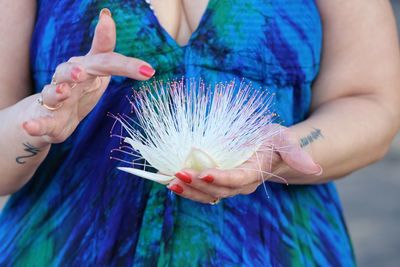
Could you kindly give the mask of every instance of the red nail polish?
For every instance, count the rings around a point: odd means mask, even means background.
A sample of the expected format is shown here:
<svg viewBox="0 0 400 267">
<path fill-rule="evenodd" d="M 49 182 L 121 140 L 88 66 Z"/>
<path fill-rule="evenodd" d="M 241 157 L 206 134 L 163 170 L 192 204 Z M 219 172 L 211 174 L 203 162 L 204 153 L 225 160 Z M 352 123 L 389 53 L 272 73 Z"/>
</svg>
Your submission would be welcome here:
<svg viewBox="0 0 400 267">
<path fill-rule="evenodd" d="M 175 184 L 170 187 L 169 188 L 169 189 L 178 194 L 182 194 L 184 190 L 183 189 L 180 185 L 176 184 Z"/>
<path fill-rule="evenodd" d="M 143 65 L 139 67 L 139 73 L 144 76 L 148 77 L 152 77 L 155 73 L 155 70 L 152 68 L 146 65 Z"/>
<path fill-rule="evenodd" d="M 58 85 L 57 85 L 56 89 L 56 93 L 61 94 L 62 94 L 62 90 L 63 86 L 64 85 L 60 84 Z"/>
<path fill-rule="evenodd" d="M 190 184 L 192 181 L 192 179 L 190 175 L 182 171 L 178 172 L 175 174 L 175 178 L 176 177 L 186 183 Z"/>
<path fill-rule="evenodd" d="M 80 68 L 76 67 L 74 67 L 73 69 L 72 67 L 71 74 L 71 78 L 75 81 L 79 81 L 79 78 L 82 71 Z"/>
<path fill-rule="evenodd" d="M 211 175 L 207 175 L 207 176 L 201 178 L 202 180 L 208 183 L 212 183 L 214 180 L 214 179 Z"/>
</svg>

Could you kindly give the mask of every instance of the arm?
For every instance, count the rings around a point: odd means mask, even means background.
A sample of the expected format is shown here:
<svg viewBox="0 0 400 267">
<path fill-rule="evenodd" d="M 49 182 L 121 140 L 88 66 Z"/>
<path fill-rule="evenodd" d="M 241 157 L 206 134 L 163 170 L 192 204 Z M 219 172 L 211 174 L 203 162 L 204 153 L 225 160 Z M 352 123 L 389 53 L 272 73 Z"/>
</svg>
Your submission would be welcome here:
<svg viewBox="0 0 400 267">
<path fill-rule="evenodd" d="M 36 1 L 25 0 L 19 1 L 12 1 L 0 0 L 1 9 L 0 12 L 0 30 L 1 36 L 7 36 L 7 38 L 2 38 L 0 44 L 0 61 L 1 65 L 0 70 L 0 91 L 1 95 L 0 100 L 0 109 L 14 104 L 23 98 L 29 95 L 31 86 L 30 80 L 29 61 L 29 46 L 35 18 Z"/>
<path fill-rule="evenodd" d="M 2 38 L 0 45 L 0 91 L 1 95 L 0 102 L 0 119 L 1 123 L 0 128 L 0 166 L 0 195 L 9 193 L 8 188 L 12 187 L 9 180 L 5 177 L 11 177 L 11 169 L 19 168 L 20 176 L 18 183 L 31 175 L 46 155 L 50 145 L 37 147 L 38 143 L 36 138 L 28 137 L 22 130 L 19 123 L 21 118 L 16 119 L 16 115 L 27 109 L 29 101 L 24 101 L 17 106 L 6 108 L 16 103 L 23 98 L 29 96 L 31 85 L 30 81 L 29 60 L 29 46 L 35 18 L 36 1 L 25 0 L 23 1 L 1 1 L 0 20 L 0 31 L 2 36 L 7 36 L 7 38 Z M 30 160 L 21 158 L 21 164 L 17 163 L 17 157 L 26 155 L 31 156 Z M 23 145 L 31 146 L 31 153 L 23 150 L 29 148 Z M 22 167 L 22 162 L 26 162 Z"/>
<path fill-rule="evenodd" d="M 322 1 L 318 1 L 323 23 L 324 34 L 323 49 L 323 54 L 320 73 L 313 87 L 312 112 L 310 118 L 291 128 L 297 135 L 303 137 L 309 135 L 313 128 L 320 128 L 324 137 L 310 144 L 308 149 L 312 152 L 313 158 L 323 166 L 324 172 L 323 176 L 309 180 L 313 182 L 322 182 L 332 179 L 341 177 L 359 168 L 369 164 L 383 157 L 388 149 L 391 141 L 399 128 L 400 122 L 400 56 L 395 21 L 391 9 L 389 1 L 370 1 L 366 2 L 361 0 L 345 1 Z"/>
<path fill-rule="evenodd" d="M 338 178 L 383 157 L 400 125 L 400 56 L 395 22 L 389 1 L 340 0 L 336 1 L 317 0 L 323 23 L 324 36 L 322 61 L 319 75 L 314 84 L 311 115 L 308 119 L 287 129 L 283 134 L 284 138 L 276 143 L 280 146 L 293 148 L 289 153 L 276 153 L 269 157 L 270 152 L 265 153 L 263 162 L 252 159 L 245 163 L 247 170 L 226 170 L 210 169 L 197 173 L 193 170 L 185 170 L 175 175 L 180 179 L 175 179 L 169 186 L 170 190 L 175 190 L 174 184 L 178 185 L 180 195 L 204 203 L 212 202 L 216 199 L 242 194 L 250 194 L 261 184 L 259 168 L 267 172 L 271 172 L 286 179 L 289 184 L 308 184 L 321 183 Z M 304 149 L 313 156 L 313 160 L 321 165 L 323 170 L 322 175 L 318 170 L 319 166 L 304 154 Z M 271 176 L 270 181 L 283 182 Z"/>
<path fill-rule="evenodd" d="M 31 4 L 30 9 L 24 10 L 25 6 L 5 4 L 6 8 L 0 11 L 11 16 L 2 24 L 0 30 L 5 32 L 9 29 L 14 29 L 16 20 L 25 21 L 27 15 L 30 19 L 29 23 L 17 31 L 11 32 L 16 34 L 2 43 L 4 47 L 0 53 L 0 71 L 2 100 L 0 108 L 0 195 L 9 194 L 17 190 L 28 181 L 46 156 L 52 143 L 60 143 L 70 136 L 82 119 L 91 111 L 107 88 L 111 75 L 125 76 L 137 80 L 145 80 L 151 77 L 154 73 L 149 64 L 139 59 L 126 57 L 114 52 L 116 38 L 115 25 L 109 10 L 103 10 L 96 28 L 92 46 L 88 54 L 84 56 L 74 57 L 58 66 L 54 75 L 57 84 L 49 84 L 44 87 L 42 93 L 23 98 L 28 94 L 29 83 L 28 52 L 29 37 L 32 31 L 33 17 L 35 6 Z M 48 107 L 61 107 L 54 111 L 48 109 L 38 103 L 40 96 Z M 16 83 L 21 77 L 21 69 L 25 82 L 20 84 Z M 22 56 L 16 58 L 8 56 L 22 52 Z M 33 1 L 25 1 L 27 5 Z M 20 39 L 20 34 L 26 37 Z M 11 67 L 14 63 L 18 67 Z M 21 14 L 21 10 L 27 13 Z M 14 16 L 9 14 L 19 14 Z"/>
</svg>

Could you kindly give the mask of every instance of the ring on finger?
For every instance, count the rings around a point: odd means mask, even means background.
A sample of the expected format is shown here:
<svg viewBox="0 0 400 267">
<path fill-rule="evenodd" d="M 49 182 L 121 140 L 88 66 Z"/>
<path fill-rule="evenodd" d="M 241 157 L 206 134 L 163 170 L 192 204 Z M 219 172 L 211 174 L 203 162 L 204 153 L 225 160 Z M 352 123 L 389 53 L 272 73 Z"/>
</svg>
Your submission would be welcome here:
<svg viewBox="0 0 400 267">
<path fill-rule="evenodd" d="M 96 76 L 95 81 L 97 85 L 92 89 L 86 90 L 84 90 L 84 95 L 88 94 L 94 91 L 97 91 L 99 88 L 100 90 L 100 88 L 102 84 L 102 79 L 98 76 Z"/>
<path fill-rule="evenodd" d="M 221 200 L 222 199 L 218 197 L 218 198 L 208 203 L 211 205 L 215 205 L 218 204 Z"/>
<path fill-rule="evenodd" d="M 43 102 L 43 98 L 41 94 L 40 96 L 37 100 L 39 104 L 45 108 L 50 111 L 54 111 L 60 109 L 63 105 L 63 103 L 62 102 L 57 105 L 58 106 L 52 107 L 47 105 Z"/>
</svg>

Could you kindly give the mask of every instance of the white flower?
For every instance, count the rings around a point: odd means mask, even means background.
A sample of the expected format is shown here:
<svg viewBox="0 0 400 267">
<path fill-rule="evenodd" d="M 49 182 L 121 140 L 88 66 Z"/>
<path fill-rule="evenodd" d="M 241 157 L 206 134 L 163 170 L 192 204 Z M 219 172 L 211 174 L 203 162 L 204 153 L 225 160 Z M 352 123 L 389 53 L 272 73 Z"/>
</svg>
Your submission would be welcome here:
<svg viewBox="0 0 400 267">
<path fill-rule="evenodd" d="M 270 108 L 272 97 L 265 89 L 254 89 L 250 83 L 232 81 L 208 86 L 202 81 L 191 79 L 164 83 L 159 81 L 135 93 L 130 101 L 138 121 L 125 115 L 116 115 L 112 116 L 123 126 L 127 133 L 124 141 L 129 144 L 135 153 L 159 171 L 158 174 L 145 171 L 143 167 L 135 168 L 136 164 L 132 162 L 133 166 L 117 168 L 129 173 L 164 184 L 170 183 L 175 173 L 184 168 L 191 168 L 200 171 L 207 168 L 231 169 L 238 166 L 250 158 L 258 149 L 278 132 L 271 127 L 273 118 Z M 131 154 L 128 150 L 124 152 Z"/>
</svg>

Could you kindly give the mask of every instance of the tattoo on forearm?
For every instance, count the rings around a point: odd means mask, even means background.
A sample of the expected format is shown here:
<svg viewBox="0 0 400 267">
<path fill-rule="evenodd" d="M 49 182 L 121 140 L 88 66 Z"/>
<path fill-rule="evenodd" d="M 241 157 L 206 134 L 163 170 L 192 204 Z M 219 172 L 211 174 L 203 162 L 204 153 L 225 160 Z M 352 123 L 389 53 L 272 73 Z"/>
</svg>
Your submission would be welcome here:
<svg viewBox="0 0 400 267">
<path fill-rule="evenodd" d="M 316 140 L 324 137 L 321 131 L 321 129 L 313 128 L 314 130 L 310 132 L 310 134 L 306 136 L 301 138 L 300 141 L 300 146 L 303 147 L 304 147 L 310 144 Z"/>
<path fill-rule="evenodd" d="M 24 151 L 25 151 L 30 154 L 17 157 L 16 160 L 17 163 L 20 164 L 25 164 L 26 162 L 26 160 L 25 159 L 33 157 L 37 155 L 40 151 L 39 149 L 32 145 L 28 142 L 24 143 L 23 144 L 24 148 L 25 146 Z"/>
</svg>

